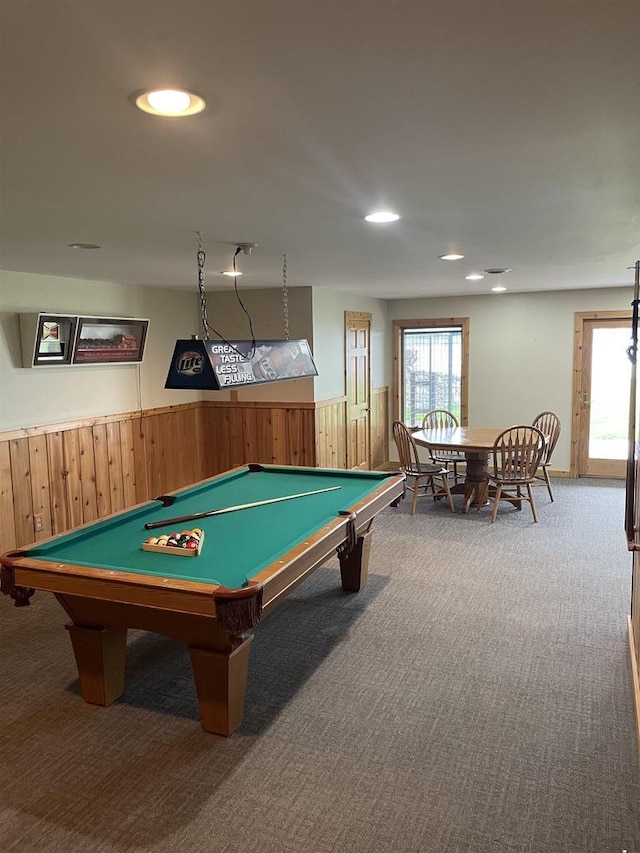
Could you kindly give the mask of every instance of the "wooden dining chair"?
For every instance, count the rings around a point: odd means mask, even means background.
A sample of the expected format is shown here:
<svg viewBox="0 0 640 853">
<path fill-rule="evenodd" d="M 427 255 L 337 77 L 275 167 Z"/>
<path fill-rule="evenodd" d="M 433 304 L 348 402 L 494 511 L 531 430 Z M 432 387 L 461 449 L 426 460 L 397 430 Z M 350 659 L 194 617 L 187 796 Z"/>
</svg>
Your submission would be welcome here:
<svg viewBox="0 0 640 853">
<path fill-rule="evenodd" d="M 429 411 L 424 415 L 422 423 L 422 430 L 441 430 L 457 428 L 459 423 L 455 415 L 450 411 L 443 409 L 434 409 Z M 451 464 L 454 477 L 454 483 L 458 483 L 458 464 L 466 462 L 465 455 L 456 450 L 449 450 L 428 448 L 431 459 L 433 463 L 442 465 L 448 469 Z"/>
<path fill-rule="evenodd" d="M 418 497 L 433 497 L 434 501 L 441 497 L 446 497 L 450 510 L 455 511 L 449 484 L 449 471 L 441 465 L 420 462 L 417 446 L 410 431 L 402 421 L 394 421 L 393 426 L 393 434 L 399 456 L 400 468 L 406 477 L 406 490 L 413 492 L 411 515 L 415 514 Z M 441 486 L 440 490 L 436 491 L 436 482 Z"/>
<path fill-rule="evenodd" d="M 495 521 L 500 500 L 508 500 L 521 509 L 524 501 L 530 502 L 534 523 L 538 521 L 533 493 L 531 488 L 541 461 L 545 446 L 545 435 L 539 428 L 528 425 L 520 425 L 506 429 L 496 437 L 491 453 L 488 478 L 490 484 L 495 487 L 494 493 L 490 488 L 489 497 L 493 502 L 491 524 Z"/>
<path fill-rule="evenodd" d="M 536 416 L 533 421 L 533 425 L 541 430 L 546 439 L 546 443 L 538 471 L 533 485 L 546 485 L 549 493 L 550 499 L 553 503 L 554 499 L 549 473 L 549 469 L 551 465 L 551 458 L 559 437 L 561 429 L 560 419 L 553 411 L 544 411 Z"/>
</svg>

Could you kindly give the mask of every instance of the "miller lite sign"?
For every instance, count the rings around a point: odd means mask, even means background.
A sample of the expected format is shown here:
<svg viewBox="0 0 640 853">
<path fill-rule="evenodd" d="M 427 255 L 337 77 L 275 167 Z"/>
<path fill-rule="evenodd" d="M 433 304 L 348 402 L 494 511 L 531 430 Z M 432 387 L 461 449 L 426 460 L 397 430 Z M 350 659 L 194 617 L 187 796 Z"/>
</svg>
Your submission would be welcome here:
<svg viewBox="0 0 640 853">
<path fill-rule="evenodd" d="M 219 390 L 220 386 L 217 381 L 206 349 L 204 341 L 195 339 L 177 341 L 174 350 L 167 378 L 165 384 L 165 388 L 189 390 Z"/>
<path fill-rule="evenodd" d="M 307 340 L 265 341 L 208 341 L 192 340 L 177 340 L 165 387 L 173 389 L 214 390 L 230 389 L 251 385 L 316 376 L 317 372 Z"/>
</svg>

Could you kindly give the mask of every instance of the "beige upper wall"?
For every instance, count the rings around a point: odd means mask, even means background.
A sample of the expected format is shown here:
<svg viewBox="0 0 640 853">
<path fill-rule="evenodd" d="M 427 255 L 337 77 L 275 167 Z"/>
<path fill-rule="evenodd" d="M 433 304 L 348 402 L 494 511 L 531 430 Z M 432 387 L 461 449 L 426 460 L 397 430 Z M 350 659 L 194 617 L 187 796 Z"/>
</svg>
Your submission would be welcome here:
<svg viewBox="0 0 640 853">
<path fill-rule="evenodd" d="M 378 388 L 389 384 L 389 342 L 387 301 L 317 288 L 313 292 L 314 357 L 319 374 L 315 381 L 315 399 L 321 401 L 345 395 L 345 356 L 344 317 L 346 311 L 365 312 L 372 314 L 371 339 L 371 388 Z"/>
<path fill-rule="evenodd" d="M 175 340 L 200 332 L 200 306 L 197 293 L 120 286 L 108 283 L 4 272 L 0 272 L 0 431 L 182 403 L 200 399 L 200 392 L 164 390 L 164 383 Z M 539 411 L 549 408 L 559 413 L 564 427 L 554 459 L 554 468 L 569 469 L 574 320 L 575 311 L 630 309 L 632 288 L 626 288 L 414 300 L 381 300 L 321 289 L 297 288 L 290 289 L 290 337 L 310 340 L 319 376 L 314 380 L 295 380 L 238 391 L 240 399 L 301 402 L 330 399 L 344 395 L 344 311 L 364 311 L 372 314 L 372 387 L 391 385 L 391 319 L 423 319 L 457 316 L 470 317 L 470 422 L 479 425 L 499 425 L 532 418 Z M 143 365 L 22 368 L 18 313 L 41 312 L 147 317 L 151 320 Z M 283 337 L 281 290 L 270 290 L 242 291 L 243 300 L 254 321 L 254 331 L 259 339 Z M 247 338 L 247 321 L 232 292 L 209 294 L 208 314 L 211 325 L 229 337 Z M 226 399 L 226 391 L 206 394 L 207 399 Z"/>
<path fill-rule="evenodd" d="M 165 390 L 164 385 L 176 337 L 190 337 L 198 328 L 199 304 L 197 293 L 120 286 L 109 283 L 0 271 L 0 430 L 22 428 L 188 402 L 201 398 L 198 392 Z M 149 318 L 150 322 L 145 354 L 141 365 L 54 366 L 23 368 L 22 362 L 18 313 L 42 312 Z"/>
<path fill-rule="evenodd" d="M 230 399 L 230 392 L 209 392 L 165 390 L 164 385 L 175 340 L 202 333 L 200 300 L 197 292 L 123 286 L 109 283 L 0 271 L 0 431 L 23 428 L 196 401 L 203 398 L 213 400 Z M 23 368 L 18 314 L 38 312 L 81 314 L 103 316 L 148 318 L 150 322 L 145 355 L 141 365 L 54 366 Z M 257 339 L 282 339 L 284 334 L 282 290 L 241 290 L 241 298 L 252 320 Z M 210 324 L 228 339 L 247 339 L 251 336 L 247 319 L 232 290 L 207 293 L 207 313 Z M 294 402 L 314 401 L 314 379 L 301 379 L 238 390 L 239 400 Z M 307 338 L 313 349 L 312 288 L 296 288 L 289 291 L 289 330 L 291 339 Z"/>
<path fill-rule="evenodd" d="M 553 462 L 553 468 L 568 471 L 570 466 L 574 333 L 575 313 L 605 310 L 630 309 L 633 291 L 630 287 L 592 290 L 517 294 L 502 293 L 479 296 L 414 300 L 394 300 L 389 302 L 389 319 L 431 319 L 449 317 L 470 317 L 469 424 L 479 426 L 498 426 L 530 421 L 538 412 L 549 409 L 558 413 L 562 423 L 562 431 Z M 391 448 L 391 458 L 395 457 L 395 448 Z"/>
</svg>

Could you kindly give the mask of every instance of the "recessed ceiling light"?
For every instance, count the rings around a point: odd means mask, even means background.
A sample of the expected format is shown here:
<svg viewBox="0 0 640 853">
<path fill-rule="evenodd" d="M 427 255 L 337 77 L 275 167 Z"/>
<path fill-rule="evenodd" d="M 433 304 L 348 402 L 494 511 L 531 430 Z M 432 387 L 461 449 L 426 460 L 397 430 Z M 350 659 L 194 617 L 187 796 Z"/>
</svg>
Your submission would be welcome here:
<svg viewBox="0 0 640 853">
<path fill-rule="evenodd" d="M 101 247 L 100 245 L 92 243 L 72 243 L 67 246 L 74 249 L 81 249 L 85 250 L 100 249 Z"/>
<path fill-rule="evenodd" d="M 481 280 L 485 277 L 481 274 L 473 273 L 466 276 L 465 277 L 466 280 L 470 280 L 473 281 L 477 280 Z"/>
<path fill-rule="evenodd" d="M 378 211 L 365 216 L 365 220 L 369 222 L 378 223 L 384 223 L 393 222 L 399 220 L 399 215 L 389 211 Z"/>
<path fill-rule="evenodd" d="M 498 275 L 507 273 L 511 271 L 511 268 L 486 268 L 481 271 L 485 274 L 494 275 Z"/>
<path fill-rule="evenodd" d="M 493 292 L 502 292 L 506 291 L 506 287 L 501 285 L 498 285 L 491 288 L 492 293 Z"/>
<path fill-rule="evenodd" d="M 226 276 L 235 277 L 243 275 L 243 271 L 232 270 L 228 270 L 226 271 L 222 271 L 222 274 Z"/>
<path fill-rule="evenodd" d="M 439 256 L 440 259 L 449 261 L 458 260 L 464 258 L 464 255 L 456 253 L 450 253 L 444 254 Z"/>
<path fill-rule="evenodd" d="M 157 89 L 133 93 L 130 98 L 140 110 L 153 115 L 168 117 L 183 117 L 196 114 L 203 111 L 206 105 L 203 98 L 194 93 L 179 89 Z"/>
</svg>

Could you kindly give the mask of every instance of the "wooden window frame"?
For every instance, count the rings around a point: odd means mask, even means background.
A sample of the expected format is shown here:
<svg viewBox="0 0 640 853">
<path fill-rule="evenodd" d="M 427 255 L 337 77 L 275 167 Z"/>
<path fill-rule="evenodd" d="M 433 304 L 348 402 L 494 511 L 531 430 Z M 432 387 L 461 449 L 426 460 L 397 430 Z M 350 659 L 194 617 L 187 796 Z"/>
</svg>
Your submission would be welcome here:
<svg viewBox="0 0 640 853">
<path fill-rule="evenodd" d="M 403 373 L 402 356 L 402 336 L 406 329 L 413 329 L 447 327 L 460 327 L 462 334 L 461 402 L 461 412 L 460 423 L 462 427 L 468 425 L 469 365 L 469 353 L 470 321 L 468 317 L 456 318 L 410 319 L 393 320 L 393 420 L 402 420 L 402 377 Z"/>
</svg>

